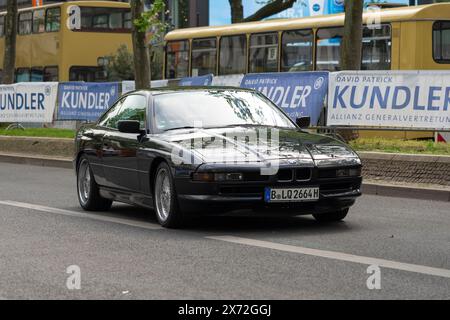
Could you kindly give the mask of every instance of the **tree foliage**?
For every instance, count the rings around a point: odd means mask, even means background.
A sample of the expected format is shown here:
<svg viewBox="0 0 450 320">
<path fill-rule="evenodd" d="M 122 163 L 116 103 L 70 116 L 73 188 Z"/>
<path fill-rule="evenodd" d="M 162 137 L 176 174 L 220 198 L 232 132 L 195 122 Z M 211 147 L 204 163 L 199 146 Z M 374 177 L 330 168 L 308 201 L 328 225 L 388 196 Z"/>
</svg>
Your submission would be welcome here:
<svg viewBox="0 0 450 320">
<path fill-rule="evenodd" d="M 134 67 L 133 54 L 131 53 L 126 45 L 121 45 L 118 49 L 114 55 L 107 56 L 108 62 L 106 69 L 108 76 L 108 81 L 113 81 L 134 80 Z"/>
</svg>

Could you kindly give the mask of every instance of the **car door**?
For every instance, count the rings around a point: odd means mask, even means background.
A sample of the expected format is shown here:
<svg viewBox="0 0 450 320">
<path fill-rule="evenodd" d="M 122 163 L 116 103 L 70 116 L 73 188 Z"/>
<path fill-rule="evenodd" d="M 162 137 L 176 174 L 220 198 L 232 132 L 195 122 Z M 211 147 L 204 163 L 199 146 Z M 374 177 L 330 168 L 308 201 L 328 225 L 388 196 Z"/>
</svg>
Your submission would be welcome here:
<svg viewBox="0 0 450 320">
<path fill-rule="evenodd" d="M 140 94 L 132 94 L 122 98 L 120 109 L 115 116 L 111 118 L 107 124 L 107 128 L 103 137 L 103 165 L 105 176 L 105 185 L 112 188 L 135 192 L 139 191 L 139 180 L 137 154 L 140 145 L 139 134 L 121 133 L 118 129 L 118 122 L 122 120 L 138 120 L 141 124 L 141 129 L 147 130 L 146 119 L 148 105 L 147 96 Z"/>
<path fill-rule="evenodd" d="M 85 135 L 91 139 L 88 146 L 87 151 L 85 151 L 92 169 L 96 183 L 101 186 L 105 186 L 107 183 L 105 178 L 105 174 L 103 164 L 103 140 L 105 133 L 109 130 L 108 125 L 117 115 L 120 110 L 120 108 L 123 100 L 119 100 L 98 120 L 97 125 L 85 131 L 84 135 Z"/>
</svg>

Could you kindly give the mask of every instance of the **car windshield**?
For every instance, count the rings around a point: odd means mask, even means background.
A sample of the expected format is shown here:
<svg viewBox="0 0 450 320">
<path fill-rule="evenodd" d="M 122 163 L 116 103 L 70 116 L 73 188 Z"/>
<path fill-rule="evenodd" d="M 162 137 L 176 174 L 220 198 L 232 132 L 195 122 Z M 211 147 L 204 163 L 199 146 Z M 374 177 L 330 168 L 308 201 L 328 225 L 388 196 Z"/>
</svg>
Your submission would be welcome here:
<svg viewBox="0 0 450 320">
<path fill-rule="evenodd" d="M 156 96 L 154 101 L 155 111 L 155 120 L 156 126 L 159 131 L 164 131 L 182 128 L 202 127 L 203 128 L 219 128 L 233 126 L 264 126 L 294 128 L 296 127 L 285 114 L 280 110 L 269 100 L 262 95 L 255 92 L 234 90 L 207 90 L 203 91 L 189 91 L 161 94 Z"/>
</svg>

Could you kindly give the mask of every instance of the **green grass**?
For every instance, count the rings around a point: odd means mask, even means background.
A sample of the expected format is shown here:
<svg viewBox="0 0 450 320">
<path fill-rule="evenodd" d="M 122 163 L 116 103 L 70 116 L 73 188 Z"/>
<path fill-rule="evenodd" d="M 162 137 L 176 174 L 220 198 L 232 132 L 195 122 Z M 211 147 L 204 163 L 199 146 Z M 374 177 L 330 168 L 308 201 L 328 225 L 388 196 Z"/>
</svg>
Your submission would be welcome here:
<svg viewBox="0 0 450 320">
<path fill-rule="evenodd" d="M 24 130 L 19 129 L 5 130 L 5 128 L 0 128 L 0 135 L 11 136 L 18 136 L 39 137 L 43 137 L 66 138 L 75 138 L 75 131 L 67 129 L 43 128 L 27 128 Z"/>
<path fill-rule="evenodd" d="M 395 139 L 373 138 L 360 138 L 350 142 L 350 144 L 356 151 L 370 151 L 394 153 L 423 154 L 450 155 L 450 144 L 446 143 L 436 143 L 431 140 L 409 140 Z"/>
<path fill-rule="evenodd" d="M 423 154 L 450 155 L 450 144 L 442 143 L 436 143 L 431 140 L 408 140 L 396 139 L 374 138 L 360 138 L 350 142 L 350 144 L 356 151 L 370 151 L 394 153 Z M 62 138 L 74 138 L 75 134 L 75 130 L 48 128 L 27 128 L 24 130 L 19 129 L 7 130 L 4 128 L 0 128 L 0 135 L 15 136 L 47 137 Z"/>
</svg>

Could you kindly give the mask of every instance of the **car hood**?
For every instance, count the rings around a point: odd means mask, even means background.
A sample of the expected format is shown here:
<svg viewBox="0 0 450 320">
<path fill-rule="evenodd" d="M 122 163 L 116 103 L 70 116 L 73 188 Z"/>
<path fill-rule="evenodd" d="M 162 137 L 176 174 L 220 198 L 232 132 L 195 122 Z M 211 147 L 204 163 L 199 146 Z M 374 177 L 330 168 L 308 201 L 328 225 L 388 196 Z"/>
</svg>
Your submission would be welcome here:
<svg viewBox="0 0 450 320">
<path fill-rule="evenodd" d="M 170 131 L 160 135 L 161 139 L 169 143 L 176 148 L 192 154 L 203 163 L 223 163 L 234 162 L 239 163 L 262 162 L 276 160 L 290 164 L 307 164 L 324 166 L 337 164 L 348 165 L 361 164 L 358 156 L 352 149 L 342 142 L 328 136 L 312 134 L 296 129 L 277 129 L 262 127 L 235 127 L 223 129 L 186 129 Z"/>
</svg>

